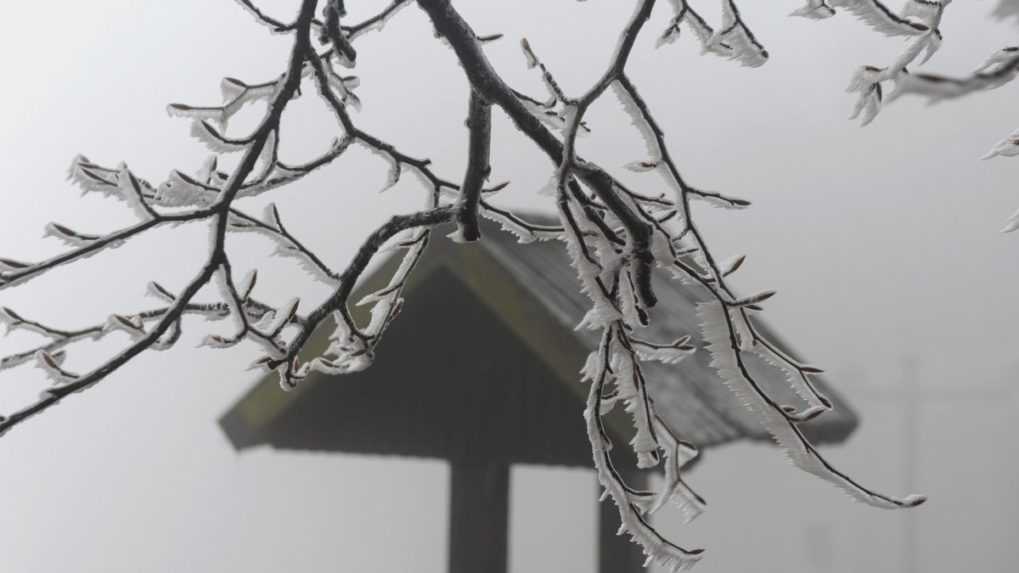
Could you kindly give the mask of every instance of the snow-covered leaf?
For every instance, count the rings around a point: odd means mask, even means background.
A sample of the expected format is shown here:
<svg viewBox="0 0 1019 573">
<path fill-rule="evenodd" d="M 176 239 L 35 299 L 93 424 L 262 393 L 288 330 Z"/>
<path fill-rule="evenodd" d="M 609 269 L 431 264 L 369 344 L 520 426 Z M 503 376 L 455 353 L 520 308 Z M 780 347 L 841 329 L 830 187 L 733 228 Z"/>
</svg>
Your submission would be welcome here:
<svg viewBox="0 0 1019 573">
<path fill-rule="evenodd" d="M 826 0 L 807 0 L 806 5 L 793 11 L 790 15 L 802 17 L 810 19 L 824 19 L 829 18 L 835 15 L 835 10 L 828 4 Z"/>
<path fill-rule="evenodd" d="M 277 336 L 296 314 L 300 303 L 300 299 L 296 297 L 292 298 L 275 313 L 272 319 L 267 325 L 264 331 L 268 332 L 273 336 Z"/>
<path fill-rule="evenodd" d="M 200 347 L 203 346 L 216 349 L 233 347 L 238 341 L 236 340 L 229 339 L 220 335 L 210 334 L 203 338 L 199 345 Z"/>
<path fill-rule="evenodd" d="M 645 172 L 654 170 L 659 166 L 658 162 L 647 160 L 640 160 L 627 163 L 624 167 L 630 171 L 639 172 Z"/>
<path fill-rule="evenodd" d="M 737 271 L 742 266 L 746 259 L 746 255 L 740 255 L 731 258 L 723 262 L 719 267 L 722 276 L 726 277 Z"/>
<path fill-rule="evenodd" d="M 22 270 L 31 266 L 33 264 L 8 258 L 0 258 L 0 271 L 4 271 L 9 272 Z"/>
<path fill-rule="evenodd" d="M 237 285 L 238 293 L 242 300 L 247 300 L 249 297 L 257 282 L 257 269 L 251 269 Z"/>
<path fill-rule="evenodd" d="M 68 371 L 62 368 L 63 355 L 55 356 L 43 350 L 37 350 L 34 355 L 37 364 L 47 375 L 51 380 L 58 384 L 64 384 L 75 381 L 80 378 L 79 374 Z"/>
<path fill-rule="evenodd" d="M 718 30 L 705 42 L 705 51 L 719 52 L 720 46 L 728 46 L 726 57 L 739 61 L 742 65 L 750 67 L 758 67 L 766 63 L 769 56 L 768 52 L 742 20 L 738 8 L 733 0 L 722 0 L 723 13 L 722 22 Z"/>
<path fill-rule="evenodd" d="M 907 35 L 920 35 L 928 30 L 927 26 L 915 21 L 897 15 L 879 0 L 827 0 L 832 7 L 846 9 L 875 30 L 883 34 L 891 36 Z"/>
<path fill-rule="evenodd" d="M 776 294 L 776 290 L 767 290 L 756 294 L 733 301 L 730 305 L 736 307 L 756 304 L 769 299 Z"/>
<path fill-rule="evenodd" d="M 861 125 L 867 125 L 876 117 L 881 108 L 883 93 L 879 78 L 882 70 L 872 67 L 863 67 L 855 74 L 849 88 L 849 92 L 856 92 L 860 94 L 849 119 L 861 118 Z"/>
<path fill-rule="evenodd" d="M 146 334 L 143 323 L 139 317 L 135 316 L 126 316 L 118 314 L 111 314 L 108 318 L 105 324 L 104 330 L 108 332 L 110 331 L 119 330 L 123 331 L 134 337 L 144 336 Z"/>
<path fill-rule="evenodd" d="M 169 303 L 171 303 L 176 300 L 176 296 L 166 290 L 162 284 L 154 280 L 149 282 L 148 289 L 149 294 L 158 299 L 161 299 Z"/>
<path fill-rule="evenodd" d="M 67 227 L 54 222 L 51 222 L 45 226 L 44 236 L 50 236 L 56 238 L 73 247 L 80 247 L 89 245 L 99 240 L 101 236 L 82 233 L 73 230 Z"/>
<path fill-rule="evenodd" d="M 1012 232 L 1019 229 L 1019 209 L 1009 217 L 1009 218 L 1005 226 L 1001 230 L 1001 232 L 1006 233 Z"/>
<path fill-rule="evenodd" d="M 981 159 L 989 159 L 997 156 L 1010 157 L 1019 155 L 1019 128 L 1004 139 L 1000 141 L 986 154 Z"/>
</svg>

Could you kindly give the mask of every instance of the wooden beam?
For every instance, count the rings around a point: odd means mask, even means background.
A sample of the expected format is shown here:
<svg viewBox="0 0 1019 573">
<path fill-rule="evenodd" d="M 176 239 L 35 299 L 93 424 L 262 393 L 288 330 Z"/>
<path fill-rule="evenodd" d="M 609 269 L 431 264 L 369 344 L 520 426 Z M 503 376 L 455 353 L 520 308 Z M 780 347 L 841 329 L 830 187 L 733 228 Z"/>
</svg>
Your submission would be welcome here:
<svg viewBox="0 0 1019 573">
<path fill-rule="evenodd" d="M 618 510 L 613 500 L 606 500 L 599 503 L 599 533 L 597 553 L 598 557 L 598 573 L 639 573 L 644 571 L 643 565 L 645 558 L 640 547 L 631 541 L 628 535 L 616 535 L 620 525 L 620 519 Z M 646 485 L 646 481 L 643 475 L 635 472 L 624 473 L 627 483 L 635 489 L 643 489 Z M 600 496 L 603 488 L 599 484 L 597 489 Z"/>
<path fill-rule="evenodd" d="M 502 462 L 465 462 L 451 461 L 450 466 L 450 488 L 449 573 L 506 573 L 508 558 L 508 522 L 509 466 Z"/>
</svg>

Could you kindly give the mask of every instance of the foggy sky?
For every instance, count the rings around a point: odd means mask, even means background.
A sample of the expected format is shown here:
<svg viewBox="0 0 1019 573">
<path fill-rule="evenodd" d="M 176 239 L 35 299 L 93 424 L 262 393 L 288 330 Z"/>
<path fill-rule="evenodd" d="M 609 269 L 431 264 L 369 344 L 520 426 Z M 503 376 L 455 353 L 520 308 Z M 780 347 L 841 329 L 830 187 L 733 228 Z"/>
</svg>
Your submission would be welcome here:
<svg viewBox="0 0 1019 573">
<path fill-rule="evenodd" d="M 1019 126 L 1014 86 L 931 108 L 907 99 L 893 104 L 865 129 L 846 119 L 854 98 L 844 91 L 859 64 L 884 65 L 898 54 L 903 42 L 879 37 L 846 14 L 822 23 L 785 17 L 798 3 L 743 0 L 743 14 L 772 55 L 765 67 L 751 70 L 700 52 L 692 37 L 655 50 L 654 37 L 665 25 L 668 3 L 658 6 L 631 64 L 631 74 L 657 113 L 682 170 L 694 185 L 750 199 L 754 207 L 741 213 L 700 207 L 696 213 L 717 255 L 749 255 L 734 282 L 744 291 L 778 289 L 764 316 L 803 355 L 822 368 L 862 414 L 863 426 L 846 446 L 829 450 L 834 462 L 865 483 L 891 493 L 920 490 L 932 499 L 915 514 L 918 572 L 1006 571 L 1018 560 L 1014 446 L 1017 297 L 1019 237 L 996 232 L 1019 203 L 1015 160 L 977 160 L 992 144 Z M 446 469 L 440 462 L 271 451 L 233 452 L 214 421 L 253 381 L 242 369 L 257 355 L 251 346 L 224 352 L 192 349 L 208 330 L 196 323 L 175 351 L 146 354 L 107 380 L 0 438 L 0 570 L 16 572 L 339 571 L 445 571 Z M 77 152 L 110 166 L 122 161 L 154 182 L 174 168 L 196 170 L 207 153 L 165 109 L 167 102 L 216 103 L 221 76 L 262 82 L 283 70 L 289 41 L 269 34 L 228 0 L 56 2 L 7 6 L 8 28 L 0 38 L 0 59 L 5 75 L 0 101 L 0 170 L 3 192 L 0 256 L 32 260 L 59 252 L 61 245 L 40 235 L 49 220 L 97 233 L 130 223 L 131 215 L 116 203 L 79 195 L 64 179 Z M 836 490 L 790 467 L 774 447 L 737 445 L 709 452 L 690 480 L 709 500 L 708 512 L 691 526 L 680 526 L 675 515 L 658 520 L 673 539 L 710 550 L 696 571 L 902 572 L 905 516 L 855 505 Z M 463 173 L 467 87 L 450 50 L 434 40 L 422 13 L 410 6 L 380 32 L 357 41 L 364 110 L 354 120 L 456 179 Z M 70 328 L 152 305 L 143 288 L 152 279 L 178 288 L 200 264 L 206 233 L 196 225 L 150 236 L 0 295 L 0 305 Z M 525 66 L 516 41 L 524 35 L 570 93 L 581 92 L 602 72 L 631 2 L 488 2 L 461 0 L 458 5 L 479 32 L 507 34 L 486 51 L 512 85 L 540 94 L 539 78 Z M 406 212 L 421 205 L 424 193 L 412 176 L 380 195 L 387 172 L 384 163 L 360 151 L 301 183 L 249 204 L 275 202 L 302 240 L 340 267 L 363 236 L 391 212 Z M 594 480 L 588 472 L 523 467 L 514 472 L 511 571 L 584 572 L 594 565 Z M 994 2 L 953 2 L 943 25 L 946 44 L 926 69 L 962 75 L 1015 38 L 1017 27 L 988 20 Z M 513 181 L 497 200 L 507 206 L 551 210 L 550 199 L 537 195 L 553 167 L 496 112 L 492 179 Z M 582 154 L 613 168 L 643 158 L 641 141 L 610 98 L 589 115 L 594 132 L 579 143 Z M 284 261 L 263 262 L 271 247 L 256 241 L 238 241 L 236 267 L 260 266 L 259 289 L 271 301 L 324 296 L 327 290 Z M 283 133 L 283 159 L 298 162 L 323 150 L 335 133 L 330 114 L 311 97 L 289 109 Z M 901 385 L 906 361 L 915 363 L 915 388 L 928 397 L 916 409 L 915 483 L 906 484 L 904 407 L 887 397 Z M 39 370 L 0 372 L 0 414 L 34 397 L 45 384 Z M 71 354 L 69 367 L 85 367 L 126 341 L 115 339 Z M 0 338 L 2 354 L 31 345 L 31 336 Z M 368 12 L 367 2 L 348 2 L 354 14 Z M 264 3 L 289 15 L 291 2 Z"/>
</svg>

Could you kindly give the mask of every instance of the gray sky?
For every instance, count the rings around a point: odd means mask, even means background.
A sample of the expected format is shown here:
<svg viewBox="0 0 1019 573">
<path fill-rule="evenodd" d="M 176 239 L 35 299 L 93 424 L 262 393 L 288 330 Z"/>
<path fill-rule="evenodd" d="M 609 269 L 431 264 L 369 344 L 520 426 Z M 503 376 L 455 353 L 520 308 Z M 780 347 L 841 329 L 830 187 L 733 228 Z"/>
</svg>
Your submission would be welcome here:
<svg viewBox="0 0 1019 573">
<path fill-rule="evenodd" d="M 1013 529 L 1019 514 L 1011 431 L 1016 421 L 1014 394 L 987 392 L 1014 383 L 1019 239 L 996 232 L 1019 203 L 1015 161 L 976 159 L 1019 124 L 1013 85 L 960 102 L 928 108 L 914 101 L 898 101 L 863 130 L 846 119 L 854 99 L 844 91 L 857 65 L 890 62 L 902 42 L 879 37 L 848 16 L 818 23 L 785 17 L 798 3 L 743 1 L 744 15 L 773 56 L 765 67 L 752 70 L 700 53 L 690 37 L 655 51 L 652 38 L 665 24 L 666 4 L 658 8 L 632 64 L 632 75 L 655 108 L 682 168 L 694 184 L 754 200 L 749 211 L 698 210 L 716 253 L 750 256 L 736 283 L 745 290 L 778 289 L 765 315 L 803 355 L 830 371 L 833 382 L 860 409 L 865 423 L 847 446 L 830 451 L 834 461 L 866 483 L 898 494 L 904 491 L 902 407 L 881 397 L 902 382 L 902 360 L 916 361 L 919 389 L 933 396 L 917 409 L 916 489 L 932 497 L 915 515 L 920 571 L 1002 571 L 1019 557 Z M 213 422 L 252 381 L 241 369 L 256 355 L 251 347 L 230 351 L 192 350 L 202 328 L 198 324 L 178 350 L 143 357 L 103 383 L 0 439 L 0 568 L 6 571 L 444 571 L 447 469 L 438 462 L 301 454 L 260 449 L 236 456 Z M 0 39 L 0 62 L 7 77 L 0 101 L 0 170 L 4 182 L 0 256 L 33 260 L 60 250 L 54 240 L 40 238 L 44 224 L 54 220 L 97 233 L 131 221 L 123 208 L 94 197 L 81 197 L 63 178 L 77 152 L 109 165 L 122 161 L 155 182 L 173 168 L 196 169 L 206 154 L 182 122 L 163 113 L 168 102 L 215 103 L 222 75 L 262 81 L 283 69 L 288 41 L 268 34 L 228 0 L 70 2 L 61 0 L 5 8 L 10 25 Z M 795 470 L 772 447 L 739 445 L 711 452 L 690 479 L 709 499 L 709 511 L 690 527 L 665 516 L 659 521 L 672 538 L 711 551 L 697 571 L 901 571 L 904 516 L 855 505 L 835 490 Z M 462 172 L 466 87 L 460 70 L 415 8 L 408 8 L 380 33 L 359 41 L 363 125 L 457 178 Z M 148 305 L 143 286 L 154 277 L 176 287 L 192 273 L 206 239 L 200 228 L 181 228 L 131 243 L 111 253 L 0 295 L 0 304 L 71 327 Z M 524 34 L 570 92 L 586 88 L 605 64 L 630 2 L 480 2 L 457 3 L 481 33 L 506 33 L 488 52 L 510 82 L 539 94 L 540 84 L 519 53 L 517 39 Z M 306 241 L 338 264 L 350 257 L 355 243 L 387 214 L 420 205 L 422 194 L 411 177 L 382 195 L 385 165 L 361 153 L 272 198 Z M 586 472 L 523 468 L 513 474 L 512 571 L 582 572 L 593 566 L 594 479 Z M 1016 27 L 988 21 L 994 2 L 953 2 L 943 27 L 947 41 L 928 69 L 962 74 L 1014 39 Z M 535 194 L 551 173 L 549 164 L 498 116 L 494 179 L 512 179 L 503 204 L 549 210 L 548 198 Z M 583 153 L 614 167 L 641 158 L 639 140 L 614 102 L 605 102 L 589 117 L 595 132 L 580 143 Z M 310 157 L 333 137 L 331 118 L 309 97 L 288 112 L 283 154 L 292 161 Z M 238 245 L 238 266 L 260 265 L 260 287 L 272 301 L 326 292 L 284 263 L 260 263 L 269 247 L 253 242 Z M 44 384 L 38 370 L 0 373 L 2 411 L 34 397 Z M 125 341 L 114 340 L 71 356 L 71 366 L 87 365 Z M 0 340 L 4 354 L 33 342 L 19 334 Z M 936 398 L 945 391 L 967 394 L 963 401 Z M 547 537 L 566 531 L 558 545 Z"/>
</svg>

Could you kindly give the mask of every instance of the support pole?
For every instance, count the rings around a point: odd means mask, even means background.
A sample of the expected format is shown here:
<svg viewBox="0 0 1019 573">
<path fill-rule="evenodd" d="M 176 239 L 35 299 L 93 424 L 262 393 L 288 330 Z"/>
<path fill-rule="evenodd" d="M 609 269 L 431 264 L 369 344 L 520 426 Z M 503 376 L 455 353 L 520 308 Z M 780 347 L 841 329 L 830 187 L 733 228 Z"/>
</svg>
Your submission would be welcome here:
<svg viewBox="0 0 1019 573">
<path fill-rule="evenodd" d="M 450 490 L 449 573 L 506 573 L 508 557 L 508 521 L 509 465 L 499 462 L 464 463 L 452 461 L 450 465 Z"/>
</svg>

